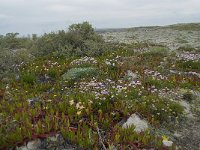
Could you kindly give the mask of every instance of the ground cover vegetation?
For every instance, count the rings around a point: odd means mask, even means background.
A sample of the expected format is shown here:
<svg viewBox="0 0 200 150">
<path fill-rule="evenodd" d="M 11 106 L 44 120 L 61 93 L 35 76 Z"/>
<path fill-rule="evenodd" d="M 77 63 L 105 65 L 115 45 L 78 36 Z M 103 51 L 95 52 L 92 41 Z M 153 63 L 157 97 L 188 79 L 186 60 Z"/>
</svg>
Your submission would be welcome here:
<svg viewBox="0 0 200 150">
<path fill-rule="evenodd" d="M 179 122 L 183 122 L 187 115 L 184 108 L 179 102 L 183 100 L 192 103 L 194 99 L 191 90 L 196 91 L 200 91 L 199 72 L 200 74 L 199 62 L 199 51 L 191 52 L 175 53 L 171 51 L 165 46 L 147 43 L 139 43 L 125 44 L 106 42 L 94 30 L 88 22 L 84 22 L 79 24 L 74 24 L 69 27 L 68 31 L 61 31 L 49 33 L 39 37 L 35 35 L 28 37 L 18 37 L 17 33 L 4 35 L 0 37 L 1 77 L 0 102 L 0 149 L 6 149 L 19 147 L 37 139 L 44 139 L 57 134 L 61 135 L 66 143 L 72 144 L 81 149 L 148 149 L 152 148 L 157 149 L 176 149 L 176 143 L 172 142 L 173 138 L 169 135 L 160 131 L 160 128 L 164 125 L 169 130 Z M 135 130 L 138 127 L 134 124 L 127 128 L 123 127 L 127 120 L 134 113 L 148 124 L 148 128 L 139 132 Z M 191 110 L 198 114 L 200 110 L 197 109 Z M 184 89 L 185 93 L 179 92 Z"/>
</svg>

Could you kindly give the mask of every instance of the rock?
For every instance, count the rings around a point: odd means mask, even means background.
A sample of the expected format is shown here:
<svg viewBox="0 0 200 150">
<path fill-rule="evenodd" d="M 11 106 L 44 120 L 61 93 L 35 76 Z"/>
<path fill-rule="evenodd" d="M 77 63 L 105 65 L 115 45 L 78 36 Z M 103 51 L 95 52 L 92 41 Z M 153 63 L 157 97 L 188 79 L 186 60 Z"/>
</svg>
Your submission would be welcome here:
<svg viewBox="0 0 200 150">
<path fill-rule="evenodd" d="M 49 80 L 50 78 L 46 73 L 45 76 L 45 80 Z"/>
<path fill-rule="evenodd" d="M 56 147 L 63 147 L 64 142 L 65 142 L 62 136 L 60 135 L 62 134 L 56 134 L 55 136 L 51 136 L 46 139 L 46 146 L 43 148 L 52 149 Z"/>
<path fill-rule="evenodd" d="M 182 135 L 177 132 L 176 133 L 175 131 L 174 136 L 178 138 L 182 136 Z"/>
<path fill-rule="evenodd" d="M 173 144 L 173 142 L 172 141 L 164 140 L 163 141 L 163 145 L 167 147 L 171 147 Z"/>
<path fill-rule="evenodd" d="M 179 101 L 180 105 L 184 107 L 185 114 L 186 114 L 188 118 L 192 118 L 193 117 L 193 113 L 192 115 L 190 104 L 185 101 L 181 100 L 183 101 Z"/>
<path fill-rule="evenodd" d="M 40 97 L 34 97 L 36 98 L 31 98 L 27 99 L 27 100 L 29 104 L 29 105 L 33 106 L 35 103 L 39 101 Z"/>
<path fill-rule="evenodd" d="M 18 82 L 20 80 L 20 76 L 18 75 L 17 74 L 15 78 Z"/>
<path fill-rule="evenodd" d="M 107 61 L 105 61 L 105 64 L 111 66 L 112 65 L 111 62 Z"/>
<path fill-rule="evenodd" d="M 175 70 L 170 70 L 168 71 L 172 74 L 178 74 L 179 72 Z"/>
<path fill-rule="evenodd" d="M 122 126 L 123 128 L 127 128 L 132 126 L 136 126 L 135 127 L 134 131 L 139 132 L 137 133 L 144 131 L 148 128 L 148 124 L 147 121 L 140 119 L 140 117 L 136 114 L 132 114 Z"/>
<path fill-rule="evenodd" d="M 137 78 L 137 74 L 132 72 L 131 70 L 127 70 L 127 76 L 129 80 L 133 80 Z"/>
<path fill-rule="evenodd" d="M 52 142 L 56 142 L 63 143 L 64 141 L 63 137 L 59 134 L 57 134 L 54 136 L 48 137 L 48 141 Z"/>
<path fill-rule="evenodd" d="M 16 150 L 28 150 L 27 146 L 20 146 L 22 147 L 17 147 Z"/>
<path fill-rule="evenodd" d="M 62 150 L 77 150 L 77 147 L 68 143 L 65 143 L 64 145 L 65 149 Z"/>
<path fill-rule="evenodd" d="M 41 143 L 40 139 L 38 139 L 28 142 L 27 146 L 28 150 L 36 150 L 40 149 Z"/>
<path fill-rule="evenodd" d="M 57 135 L 55 136 L 48 137 L 48 140 L 52 142 L 56 142 L 57 140 Z"/>
</svg>

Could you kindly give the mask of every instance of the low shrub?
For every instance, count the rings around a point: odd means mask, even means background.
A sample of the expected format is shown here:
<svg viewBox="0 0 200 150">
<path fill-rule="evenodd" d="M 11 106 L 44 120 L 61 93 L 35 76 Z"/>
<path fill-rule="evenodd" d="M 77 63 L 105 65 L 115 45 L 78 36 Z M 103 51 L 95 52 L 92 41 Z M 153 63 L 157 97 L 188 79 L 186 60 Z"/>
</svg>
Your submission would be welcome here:
<svg viewBox="0 0 200 150">
<path fill-rule="evenodd" d="M 168 51 L 165 47 L 153 47 L 151 48 L 150 49 L 150 50 L 144 53 L 143 54 L 144 57 L 157 57 L 155 56 L 161 57 L 165 57 L 167 55 Z"/>
<path fill-rule="evenodd" d="M 63 80 L 75 80 L 85 77 L 96 76 L 98 73 L 97 69 L 92 67 L 87 67 L 85 68 L 73 68 L 67 71 L 67 74 L 66 72 L 63 76 L 62 74 Z"/>
</svg>

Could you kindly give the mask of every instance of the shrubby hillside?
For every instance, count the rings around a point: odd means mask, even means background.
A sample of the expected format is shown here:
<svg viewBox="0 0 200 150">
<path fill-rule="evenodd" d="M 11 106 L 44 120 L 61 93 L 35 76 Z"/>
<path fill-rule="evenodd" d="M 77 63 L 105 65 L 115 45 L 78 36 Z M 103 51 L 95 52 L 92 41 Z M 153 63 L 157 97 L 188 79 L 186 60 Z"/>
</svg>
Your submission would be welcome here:
<svg viewBox="0 0 200 150">
<path fill-rule="evenodd" d="M 92 27 L 88 22 L 84 22 L 80 24 L 74 24 L 70 26 L 67 31 L 62 30 L 55 32 L 47 33 L 39 37 L 35 33 L 30 37 L 20 37 L 18 33 L 9 33 L 4 36 L 0 36 L 0 52 L 1 64 L 0 68 L 1 72 L 1 79 L 5 73 L 5 75 L 16 72 L 17 68 L 15 68 L 21 64 L 31 60 L 31 59 L 49 55 L 51 54 L 56 57 L 67 57 L 90 56 L 97 56 L 102 54 L 105 47 L 105 43 L 100 35 L 96 34 L 96 33 Z"/>
</svg>

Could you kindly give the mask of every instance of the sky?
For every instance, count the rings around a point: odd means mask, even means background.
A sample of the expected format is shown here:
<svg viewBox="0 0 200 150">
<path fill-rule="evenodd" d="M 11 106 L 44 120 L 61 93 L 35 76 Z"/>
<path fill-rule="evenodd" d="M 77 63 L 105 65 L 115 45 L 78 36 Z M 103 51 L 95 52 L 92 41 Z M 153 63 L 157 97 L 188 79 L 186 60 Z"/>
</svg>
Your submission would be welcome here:
<svg viewBox="0 0 200 150">
<path fill-rule="evenodd" d="M 5 34 L 11 32 L 17 32 L 22 35 L 33 34 L 31 33 L 42 34 L 48 32 L 60 30 L 67 30 L 68 26 L 74 23 L 80 23 L 84 21 L 88 21 L 92 24 L 94 28 L 117 28 L 132 27 L 141 26 L 162 25 L 166 25 L 179 23 L 200 22 L 200 0 L 0 0 L 0 34 Z"/>
</svg>

